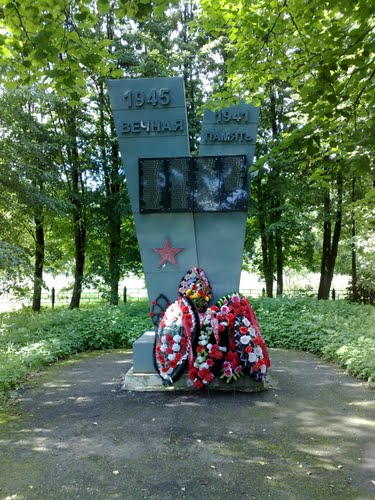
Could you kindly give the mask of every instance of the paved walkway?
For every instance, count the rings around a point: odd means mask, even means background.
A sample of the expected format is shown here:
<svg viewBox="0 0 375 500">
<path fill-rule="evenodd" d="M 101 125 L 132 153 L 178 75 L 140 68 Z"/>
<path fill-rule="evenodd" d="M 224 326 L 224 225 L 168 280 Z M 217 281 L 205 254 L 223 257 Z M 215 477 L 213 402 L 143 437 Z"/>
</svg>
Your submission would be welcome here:
<svg viewBox="0 0 375 500">
<path fill-rule="evenodd" d="M 362 383 L 310 354 L 271 349 L 273 388 L 267 392 L 250 394 L 206 392 L 186 393 L 140 393 L 120 391 L 121 375 L 130 368 L 131 358 L 127 353 L 116 352 L 84 355 L 54 366 L 35 378 L 22 394 L 22 418 L 0 426 L 0 498 L 33 499 L 251 499 L 375 499 L 375 394 Z"/>
</svg>

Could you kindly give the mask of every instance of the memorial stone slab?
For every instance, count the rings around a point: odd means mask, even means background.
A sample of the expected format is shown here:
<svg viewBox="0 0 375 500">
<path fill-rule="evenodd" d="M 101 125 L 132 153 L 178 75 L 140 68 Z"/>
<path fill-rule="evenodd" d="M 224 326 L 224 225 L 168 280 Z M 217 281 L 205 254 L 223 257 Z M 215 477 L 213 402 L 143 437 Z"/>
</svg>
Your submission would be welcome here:
<svg viewBox="0 0 375 500">
<path fill-rule="evenodd" d="M 196 233 L 197 251 L 199 266 L 203 268 L 209 277 L 214 294 L 214 299 L 239 290 L 247 215 L 247 211 L 234 211 L 207 213 L 194 213 L 194 225 Z M 215 111 L 206 109 L 204 113 L 199 152 L 201 156 L 208 155 L 245 155 L 248 169 L 253 161 L 259 113 L 259 108 L 240 102 L 242 103 Z M 229 175 L 222 179 L 223 184 L 230 186 L 234 179 L 233 171 L 230 171 Z"/>
<path fill-rule="evenodd" d="M 143 169 L 147 170 L 147 158 L 186 157 L 190 155 L 184 85 L 182 78 L 153 78 L 143 79 L 109 80 L 108 85 L 111 105 L 122 158 L 125 170 L 127 184 L 139 242 L 147 289 L 150 302 L 162 293 L 172 301 L 176 298 L 177 293 L 176 288 L 184 272 L 197 262 L 196 245 L 193 216 L 190 212 L 172 213 L 141 213 L 139 194 L 139 159 L 143 158 Z M 160 255 L 153 249 L 165 247 L 167 240 L 173 248 L 183 249 L 176 256 L 175 264 L 167 260 L 159 267 Z M 149 170 L 148 182 L 155 183 L 155 189 L 159 185 L 162 172 Z M 160 206 L 162 200 L 144 194 L 143 203 Z M 184 195 L 181 190 L 173 192 L 175 197 Z"/>
</svg>

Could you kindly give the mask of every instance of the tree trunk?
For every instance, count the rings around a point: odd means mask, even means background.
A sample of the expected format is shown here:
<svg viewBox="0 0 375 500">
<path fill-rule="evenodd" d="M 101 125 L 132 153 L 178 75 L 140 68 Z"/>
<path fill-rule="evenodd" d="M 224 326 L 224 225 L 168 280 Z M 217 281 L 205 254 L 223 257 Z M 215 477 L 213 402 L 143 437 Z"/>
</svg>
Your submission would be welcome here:
<svg viewBox="0 0 375 500">
<path fill-rule="evenodd" d="M 268 236 L 264 234 L 265 227 L 264 225 L 261 235 L 262 258 L 263 264 L 263 271 L 265 279 L 266 289 L 266 293 L 267 297 L 272 298 L 273 296 L 273 279 L 274 269 L 273 265 L 274 259 L 274 247 L 273 236 L 271 235 Z"/>
<path fill-rule="evenodd" d="M 279 178 L 279 171 L 277 166 L 273 168 L 271 177 L 274 185 L 273 200 L 271 214 L 271 218 L 272 222 L 275 226 L 275 235 L 274 239 L 276 255 L 276 274 L 277 282 L 276 295 L 279 296 L 283 294 L 283 250 L 282 245 L 281 224 L 279 224 L 281 219 L 281 209 L 282 203 L 279 189 L 277 189 L 277 186 L 280 181 Z M 279 137 L 279 128 L 277 112 L 276 99 L 275 91 L 273 89 L 270 94 L 270 115 L 273 139 L 276 143 Z"/>
<path fill-rule="evenodd" d="M 117 223 L 112 222 L 112 225 L 110 235 L 109 261 L 110 279 L 111 290 L 110 293 L 110 304 L 114 305 L 118 305 L 119 301 L 119 294 L 118 292 L 120 276 L 120 263 L 119 265 L 121 247 L 120 243 L 121 239 L 121 222 Z"/>
<path fill-rule="evenodd" d="M 268 188 L 262 185 L 259 179 L 253 184 L 258 193 L 258 210 L 259 228 L 261 240 L 262 262 L 262 271 L 264 276 L 266 288 L 266 296 L 272 298 L 273 296 L 274 258 L 274 237 L 272 233 L 267 232 L 267 226 L 268 220 L 267 215 L 268 211 L 266 200 L 268 200 L 268 192 L 264 191 Z"/>
<path fill-rule="evenodd" d="M 283 256 L 282 239 L 279 230 L 276 236 L 276 254 L 277 286 L 276 295 L 280 297 L 283 293 Z"/>
<path fill-rule="evenodd" d="M 71 146 L 68 153 L 71 167 L 71 194 L 70 199 L 73 210 L 74 238 L 75 246 L 75 265 L 73 290 L 70 305 L 71 309 L 79 308 L 80 304 L 84 271 L 86 247 L 86 229 L 84 217 L 84 209 L 83 205 L 84 187 L 80 170 L 80 161 L 77 140 L 77 134 L 74 112 L 68 121 L 68 130 L 71 142 Z"/>
<path fill-rule="evenodd" d="M 109 262 L 109 277 L 110 293 L 109 302 L 113 305 L 118 305 L 119 301 L 119 295 L 118 291 L 121 271 L 120 267 L 121 251 L 121 188 L 119 152 L 117 141 L 112 142 L 111 149 L 111 153 L 108 159 L 106 144 L 105 117 L 105 100 L 103 83 L 99 83 L 99 90 L 100 114 L 100 133 L 102 164 L 104 173 L 106 200 L 106 215 L 108 242 Z M 116 136 L 114 124 L 112 119 L 110 125 L 112 138 Z"/>
<path fill-rule="evenodd" d="M 44 237 L 44 233 L 43 216 L 40 210 L 34 219 L 35 223 L 35 261 L 34 270 L 33 289 L 33 293 L 32 310 L 35 312 L 39 312 L 41 308 L 41 299 L 43 276 L 44 256 L 45 252 Z"/>
<path fill-rule="evenodd" d="M 338 245 L 340 240 L 342 221 L 342 210 L 343 180 L 340 174 L 338 175 L 337 180 L 337 207 L 335 217 L 335 224 L 333 236 L 332 237 L 331 216 L 331 202 L 329 190 L 326 190 L 324 198 L 324 215 L 323 238 L 323 243 L 320 280 L 318 294 L 318 299 L 328 300 L 333 277 L 336 259 L 338 250 Z"/>
<path fill-rule="evenodd" d="M 356 238 L 356 221 L 355 217 L 354 204 L 356 200 L 355 185 L 355 177 L 352 180 L 352 191 L 351 195 L 352 206 L 350 215 L 351 223 L 351 279 L 352 297 L 352 301 L 355 302 L 358 300 L 357 269 L 356 248 L 355 236 Z"/>
<path fill-rule="evenodd" d="M 74 221 L 75 243 L 75 263 L 74 282 L 72 295 L 70 305 L 71 309 L 79 308 L 80 304 L 82 289 L 82 285 L 84 273 L 85 258 L 86 248 L 86 231 L 80 216 L 76 216 Z"/>
<path fill-rule="evenodd" d="M 121 213 L 121 184 L 119 166 L 119 158 L 118 143 L 116 142 L 112 145 L 111 152 L 111 168 L 112 172 L 109 196 L 109 216 L 108 223 L 109 245 L 109 260 L 110 282 L 111 291 L 110 292 L 110 304 L 114 305 L 118 305 L 119 301 L 119 295 L 118 291 L 121 271 L 121 224 L 122 220 Z"/>
</svg>

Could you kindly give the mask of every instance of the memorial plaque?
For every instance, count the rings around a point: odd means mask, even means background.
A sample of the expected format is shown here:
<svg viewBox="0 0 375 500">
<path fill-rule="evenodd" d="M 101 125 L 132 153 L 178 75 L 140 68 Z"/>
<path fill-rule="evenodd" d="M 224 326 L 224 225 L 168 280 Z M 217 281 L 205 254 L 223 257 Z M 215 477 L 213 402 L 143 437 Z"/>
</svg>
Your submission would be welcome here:
<svg viewBox="0 0 375 500">
<path fill-rule="evenodd" d="M 232 211 L 247 211 L 248 189 L 248 182 L 246 158 L 244 155 L 236 156 L 220 157 L 219 156 L 194 158 L 139 159 L 139 171 L 140 213 L 177 212 L 209 212 Z"/>
<path fill-rule="evenodd" d="M 140 194 L 141 192 L 141 197 L 140 201 L 141 207 L 147 207 L 147 210 L 154 212 L 159 212 L 163 211 L 164 204 L 163 195 L 165 191 L 166 182 L 164 169 L 163 160 L 150 160 L 146 159 L 142 161 L 142 168 L 143 174 Z"/>
<path fill-rule="evenodd" d="M 220 200 L 220 160 L 215 157 L 202 157 L 197 159 L 196 164 L 196 188 L 194 194 L 194 208 L 196 212 L 216 211 L 221 211 Z"/>
<path fill-rule="evenodd" d="M 244 168 L 244 161 L 242 156 L 235 156 L 233 157 L 222 157 L 221 174 L 221 210 L 224 211 L 229 210 L 246 211 L 248 206 L 248 179 L 247 168 Z"/>
<path fill-rule="evenodd" d="M 169 207 L 171 212 L 178 211 L 192 211 L 193 203 L 192 193 L 194 189 L 193 182 L 194 182 L 192 174 L 190 158 L 169 159 L 169 189 L 170 203 Z"/>
</svg>

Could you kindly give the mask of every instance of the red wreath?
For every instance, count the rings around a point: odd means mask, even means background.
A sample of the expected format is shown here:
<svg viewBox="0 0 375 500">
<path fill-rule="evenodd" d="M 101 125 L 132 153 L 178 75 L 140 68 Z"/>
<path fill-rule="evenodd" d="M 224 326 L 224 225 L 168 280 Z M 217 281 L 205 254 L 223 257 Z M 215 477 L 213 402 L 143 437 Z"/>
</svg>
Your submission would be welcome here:
<svg viewBox="0 0 375 500">
<path fill-rule="evenodd" d="M 227 324 L 223 317 L 219 316 L 221 320 L 218 319 L 218 308 L 213 306 L 206 311 L 204 318 L 201 318 L 201 328 L 199 333 L 195 338 L 193 349 L 193 359 L 188 372 L 189 377 L 193 382 L 195 388 L 200 389 L 209 385 L 215 377 L 220 371 L 227 349 Z"/>
<path fill-rule="evenodd" d="M 179 299 L 169 306 L 162 319 L 155 337 L 154 354 L 154 359 L 155 367 L 164 383 L 171 385 L 179 379 L 185 370 L 189 359 L 192 360 L 192 341 L 195 336 L 199 322 L 194 306 L 190 303 L 188 299 L 183 297 Z"/>
<path fill-rule="evenodd" d="M 228 321 L 229 339 L 229 348 L 225 359 L 220 377 L 227 383 L 232 383 L 246 372 L 258 381 L 263 380 L 271 363 L 265 343 L 261 334 L 259 325 L 254 312 L 249 303 L 247 298 L 240 294 L 232 294 L 219 300 L 220 311 Z M 254 334 L 254 338 L 250 346 L 246 345 L 242 349 L 241 337 L 239 329 L 246 326 L 238 318 L 246 318 Z M 259 346 L 256 362 L 252 363 L 253 356 L 245 352 L 244 348 L 249 347 L 248 352 L 253 345 Z"/>
</svg>

